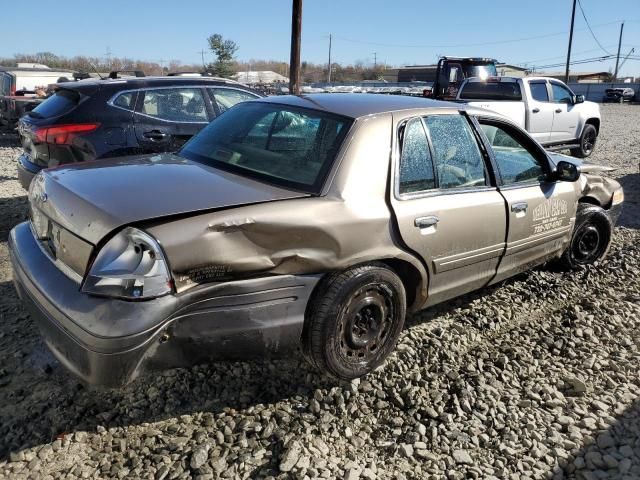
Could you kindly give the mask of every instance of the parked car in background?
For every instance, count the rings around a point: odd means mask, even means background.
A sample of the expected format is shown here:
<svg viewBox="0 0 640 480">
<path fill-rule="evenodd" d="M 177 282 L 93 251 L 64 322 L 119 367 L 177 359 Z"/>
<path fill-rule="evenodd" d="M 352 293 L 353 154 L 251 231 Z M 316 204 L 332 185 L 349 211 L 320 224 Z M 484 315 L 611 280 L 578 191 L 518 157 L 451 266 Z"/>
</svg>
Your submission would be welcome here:
<svg viewBox="0 0 640 480">
<path fill-rule="evenodd" d="M 539 143 L 550 150 L 570 149 L 571 155 L 582 158 L 590 156 L 595 147 L 601 123 L 599 104 L 585 100 L 583 95 L 576 95 L 563 83 L 555 79 L 543 77 L 491 77 L 487 79 L 475 78 L 467 79 L 460 88 L 457 99 L 474 106 L 498 112 L 529 132 Z"/>
<path fill-rule="evenodd" d="M 377 368 L 392 351 L 409 313 L 507 278 L 557 257 L 569 268 L 591 264 L 606 255 L 624 196 L 619 182 L 596 174 L 606 168 L 587 165 L 564 155 L 549 154 L 523 130 L 496 113 L 458 104 L 401 96 L 345 94 L 272 97 L 238 104 L 213 122 L 175 154 L 133 156 L 44 170 L 35 178 L 29 194 L 31 220 L 12 229 L 9 242 L 16 286 L 52 351 L 68 369 L 87 382 L 110 385 L 125 384 L 144 370 L 197 363 L 213 359 L 290 354 L 299 347 L 316 368 L 340 379 L 352 379 Z"/>
<path fill-rule="evenodd" d="M 18 164 L 18 176 L 23 188 L 28 189 L 31 180 L 41 169 L 65 164 L 133 154 L 175 151 L 213 119 L 238 102 L 259 98 L 261 94 L 235 81 L 211 77 L 132 77 L 120 78 L 111 74 L 109 79 L 90 79 L 58 85 L 56 93 L 21 119 L 18 128 L 23 148 Z"/>
<path fill-rule="evenodd" d="M 609 88 L 605 90 L 605 94 L 603 98 L 603 102 L 613 102 L 618 103 L 629 102 L 633 101 L 635 95 L 635 91 L 631 88 Z"/>
<path fill-rule="evenodd" d="M 44 99 L 44 92 L 48 85 L 73 78 L 73 71 L 67 70 L 56 70 L 48 68 L 43 65 L 31 64 L 18 64 L 18 67 L 0 67 L 0 126 L 14 130 L 20 117 L 40 104 Z"/>
</svg>

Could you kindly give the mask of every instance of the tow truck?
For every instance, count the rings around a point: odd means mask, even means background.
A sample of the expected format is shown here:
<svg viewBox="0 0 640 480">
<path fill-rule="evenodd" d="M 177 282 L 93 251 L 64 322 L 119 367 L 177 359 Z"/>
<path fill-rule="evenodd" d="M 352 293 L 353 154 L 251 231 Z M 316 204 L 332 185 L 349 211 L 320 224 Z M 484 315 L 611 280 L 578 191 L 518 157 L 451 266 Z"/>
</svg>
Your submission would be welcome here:
<svg viewBox="0 0 640 480">
<path fill-rule="evenodd" d="M 439 59 L 436 70 L 435 80 L 430 90 L 426 88 L 423 93 L 425 97 L 441 100 L 452 100 L 456 98 L 460 86 L 465 79 L 472 77 L 487 78 L 497 76 L 497 60 L 489 58 L 471 57 L 450 57 L 444 56 Z"/>
</svg>

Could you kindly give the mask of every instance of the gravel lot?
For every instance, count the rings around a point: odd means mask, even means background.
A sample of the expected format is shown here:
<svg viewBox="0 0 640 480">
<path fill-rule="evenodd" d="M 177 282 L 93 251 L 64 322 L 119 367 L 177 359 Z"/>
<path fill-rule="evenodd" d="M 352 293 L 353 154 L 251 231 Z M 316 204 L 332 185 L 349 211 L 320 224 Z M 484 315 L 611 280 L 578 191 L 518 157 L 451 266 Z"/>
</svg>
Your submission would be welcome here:
<svg viewBox="0 0 640 480">
<path fill-rule="evenodd" d="M 620 167 L 614 174 L 625 186 L 627 203 L 608 260 L 579 272 L 563 273 L 543 268 L 411 317 L 392 358 L 376 372 L 350 384 L 338 384 L 318 375 L 300 360 L 216 364 L 146 376 L 123 390 L 95 390 L 76 383 L 48 353 L 13 290 L 6 240 L 9 229 L 26 217 L 26 198 L 16 179 L 17 140 L 13 135 L 0 136 L 0 478 L 347 478 L 443 478 L 456 479 L 601 478 L 640 479 L 640 106 L 603 106 L 603 129 L 592 161 Z"/>
</svg>

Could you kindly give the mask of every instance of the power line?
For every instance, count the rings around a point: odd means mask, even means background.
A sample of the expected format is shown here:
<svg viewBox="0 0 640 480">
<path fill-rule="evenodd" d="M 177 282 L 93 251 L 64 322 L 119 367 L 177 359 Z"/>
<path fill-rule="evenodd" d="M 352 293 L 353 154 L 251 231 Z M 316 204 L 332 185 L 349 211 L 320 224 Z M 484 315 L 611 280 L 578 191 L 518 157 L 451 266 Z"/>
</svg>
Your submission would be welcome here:
<svg viewBox="0 0 640 480">
<path fill-rule="evenodd" d="M 607 51 L 602 45 L 596 37 L 588 21 L 580 0 L 578 0 L 578 5 L 579 7 L 586 24 L 593 38 L 598 45 L 603 51 L 609 55 L 611 55 L 611 52 Z"/>
<path fill-rule="evenodd" d="M 333 38 L 352 43 L 376 46 L 394 48 L 456 48 L 482 46 L 505 44 L 558 36 L 566 35 L 566 31 L 562 32 L 558 32 L 506 40 L 475 43 L 465 44 L 433 45 L 407 44 L 391 44 L 376 42 L 370 42 L 362 40 L 357 40 L 335 35 L 333 35 Z M 596 28 L 613 24 L 617 24 L 621 21 L 613 21 L 595 25 L 592 28 Z M 575 29 L 575 31 L 582 31 L 586 29 Z"/>
</svg>

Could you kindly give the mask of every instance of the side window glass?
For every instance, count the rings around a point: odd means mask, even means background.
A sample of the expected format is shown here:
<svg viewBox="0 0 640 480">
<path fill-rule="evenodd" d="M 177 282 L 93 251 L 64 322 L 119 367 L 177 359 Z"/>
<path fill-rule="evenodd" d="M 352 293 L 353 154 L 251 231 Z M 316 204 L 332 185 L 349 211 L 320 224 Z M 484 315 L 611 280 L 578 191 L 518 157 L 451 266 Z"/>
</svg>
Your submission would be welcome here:
<svg viewBox="0 0 640 480">
<path fill-rule="evenodd" d="M 493 124 L 489 124 L 481 122 L 481 127 L 488 139 L 492 147 L 497 164 L 503 181 L 505 185 L 517 184 L 522 182 L 541 181 L 545 179 L 545 172 L 541 162 L 537 159 L 516 136 L 506 128 Z"/>
<path fill-rule="evenodd" d="M 551 83 L 554 100 L 555 103 L 563 103 L 568 104 L 572 103 L 572 95 L 570 91 L 562 85 L 553 82 Z"/>
<path fill-rule="evenodd" d="M 546 82 L 531 82 L 529 85 L 531 90 L 532 98 L 537 101 L 542 102 L 549 102 L 548 90 L 547 89 Z"/>
<path fill-rule="evenodd" d="M 412 193 L 435 188 L 435 178 L 433 165 L 426 134 L 421 119 L 412 119 L 407 124 L 404 130 L 402 149 L 400 160 L 399 185 L 399 194 Z"/>
<path fill-rule="evenodd" d="M 258 97 L 250 93 L 238 90 L 225 88 L 209 88 L 208 90 L 213 97 L 221 113 L 224 112 L 236 104 L 245 101 L 256 99 Z"/>
<path fill-rule="evenodd" d="M 425 118 L 425 122 L 433 148 L 439 188 L 469 187 L 486 185 L 485 169 L 484 160 L 476 139 L 469 123 L 463 115 L 434 115 Z"/>
<path fill-rule="evenodd" d="M 170 89 L 162 89 L 148 90 L 144 92 L 144 98 L 141 113 L 164 120 L 178 122 L 208 122 L 208 118 L 202 93 L 200 89 L 196 88 L 172 88 Z"/>
<path fill-rule="evenodd" d="M 127 92 L 121 94 L 114 100 L 113 105 L 122 108 L 129 110 L 133 110 L 135 108 L 135 104 L 136 92 Z"/>
</svg>

